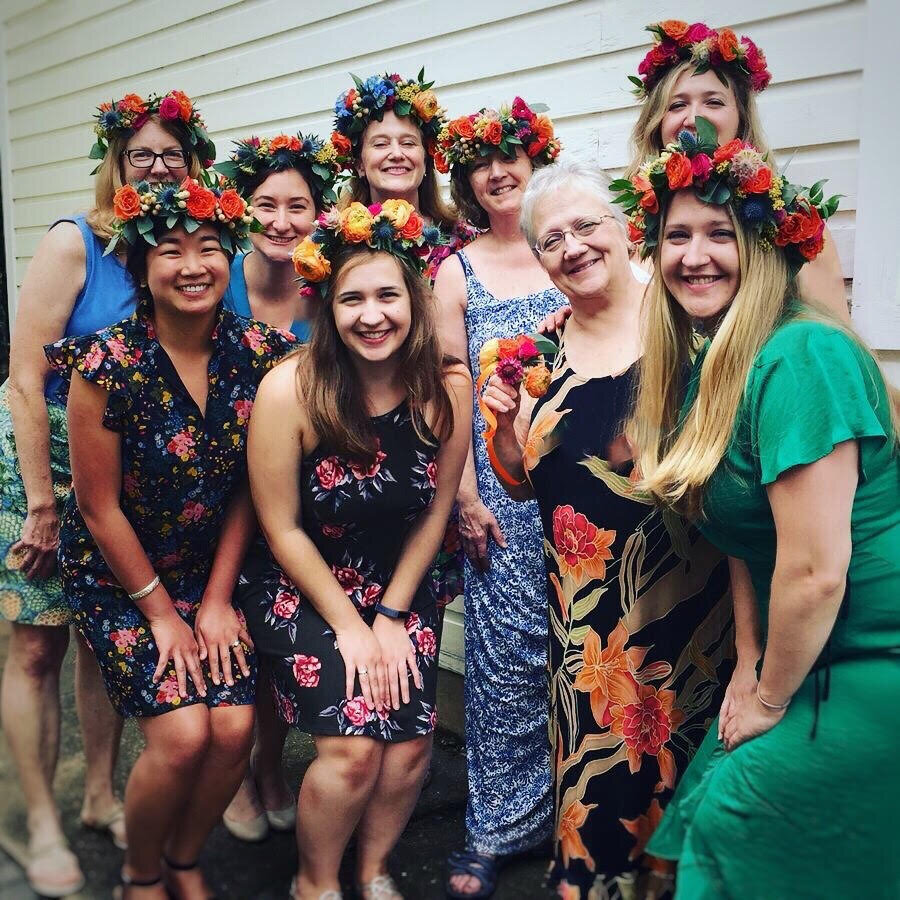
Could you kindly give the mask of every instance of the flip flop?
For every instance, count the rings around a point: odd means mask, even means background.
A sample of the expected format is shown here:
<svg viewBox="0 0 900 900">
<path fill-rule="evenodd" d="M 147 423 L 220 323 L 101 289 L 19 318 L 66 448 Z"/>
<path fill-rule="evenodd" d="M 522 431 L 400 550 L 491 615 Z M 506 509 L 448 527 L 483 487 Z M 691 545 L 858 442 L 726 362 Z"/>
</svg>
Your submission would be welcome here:
<svg viewBox="0 0 900 900">
<path fill-rule="evenodd" d="M 32 890 L 41 897 L 60 898 L 79 892 L 85 886 L 85 879 L 76 856 L 70 849 L 62 837 L 31 853 L 29 862 L 25 870 L 26 879 Z M 48 870 L 50 874 L 61 869 L 71 871 L 71 876 L 68 881 L 47 878 Z M 35 871 L 42 868 L 43 872 Z"/>
<path fill-rule="evenodd" d="M 102 817 L 90 820 L 80 817 L 80 824 L 85 828 L 107 835 L 118 849 L 127 850 L 127 841 L 118 837 L 112 826 L 125 819 L 124 808 L 120 802 L 113 807 Z"/>
<path fill-rule="evenodd" d="M 496 890 L 499 870 L 502 863 L 500 857 L 492 856 L 469 850 L 452 852 L 448 858 L 449 872 L 445 888 L 447 896 L 456 900 L 482 900 L 491 896 Z M 455 876 L 471 876 L 479 882 L 480 888 L 474 892 L 465 892 L 457 891 L 451 886 L 450 881 Z"/>
</svg>

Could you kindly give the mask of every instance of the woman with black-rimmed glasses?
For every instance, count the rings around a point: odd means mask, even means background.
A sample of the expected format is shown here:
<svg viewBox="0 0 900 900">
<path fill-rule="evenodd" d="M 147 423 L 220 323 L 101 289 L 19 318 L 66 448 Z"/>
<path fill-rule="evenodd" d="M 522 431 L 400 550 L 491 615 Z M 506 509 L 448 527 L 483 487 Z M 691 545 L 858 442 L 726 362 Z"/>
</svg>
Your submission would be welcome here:
<svg viewBox="0 0 900 900">
<path fill-rule="evenodd" d="M 177 181 L 200 172 L 201 164 L 215 152 L 192 101 L 179 90 L 142 99 L 133 93 L 99 108 L 91 157 L 101 161 L 96 171 L 94 207 L 86 214 L 56 220 L 37 246 L 19 294 L 8 381 L 0 389 L 0 552 L 5 563 L 0 572 L 0 617 L 12 622 L 12 635 L 3 677 L 0 711 L 26 799 L 30 860 L 26 874 L 37 894 L 61 897 L 78 890 L 85 879 L 64 837 L 52 791 L 52 778 L 59 747 L 59 672 L 67 646 L 71 614 L 64 602 L 56 564 L 60 508 L 71 486 L 62 380 L 50 372 L 42 346 L 69 335 L 91 332 L 130 315 L 135 306 L 134 286 L 119 255 L 102 255 L 115 217 L 113 198 L 116 190 L 128 181 Z M 123 810 L 111 787 L 122 724 L 108 702 L 93 655 L 79 639 L 76 673 L 76 700 L 82 725 L 86 762 L 85 793 L 81 814 L 82 824 L 108 832 L 118 847 L 125 844 Z"/>
</svg>

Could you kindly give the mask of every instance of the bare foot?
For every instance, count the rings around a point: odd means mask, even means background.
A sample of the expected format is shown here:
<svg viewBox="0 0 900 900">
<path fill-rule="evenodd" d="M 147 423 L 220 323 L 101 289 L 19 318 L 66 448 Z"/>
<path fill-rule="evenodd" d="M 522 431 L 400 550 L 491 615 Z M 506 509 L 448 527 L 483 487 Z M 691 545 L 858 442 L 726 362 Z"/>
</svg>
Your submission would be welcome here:
<svg viewBox="0 0 900 900">
<path fill-rule="evenodd" d="M 188 869 L 174 869 L 169 866 L 166 867 L 164 878 L 165 886 L 176 900 L 211 900 L 214 895 L 206 881 L 200 866 L 196 865 Z"/>
</svg>

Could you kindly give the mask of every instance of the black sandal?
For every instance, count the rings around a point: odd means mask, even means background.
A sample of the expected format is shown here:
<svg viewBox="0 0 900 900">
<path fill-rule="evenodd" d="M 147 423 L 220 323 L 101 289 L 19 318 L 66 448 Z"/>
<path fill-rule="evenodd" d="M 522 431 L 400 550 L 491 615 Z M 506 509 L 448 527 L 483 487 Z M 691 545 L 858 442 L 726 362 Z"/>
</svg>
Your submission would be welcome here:
<svg viewBox="0 0 900 900">
<path fill-rule="evenodd" d="M 115 900 L 123 900 L 124 896 L 124 889 L 127 887 L 148 887 L 155 886 L 161 883 L 162 879 L 161 875 L 147 879 L 136 879 L 129 876 L 123 871 L 120 871 L 119 878 L 121 883 L 113 889 L 112 896 Z"/>
<path fill-rule="evenodd" d="M 177 872 L 184 871 L 189 871 L 199 867 L 199 860 L 196 860 L 191 863 L 186 863 L 176 862 L 164 854 L 163 856 L 163 860 L 166 866 L 173 871 Z M 216 900 L 215 895 L 210 895 L 206 900 Z"/>
<path fill-rule="evenodd" d="M 482 900 L 491 896 L 496 890 L 499 871 L 501 867 L 501 858 L 484 854 L 471 850 L 453 851 L 448 858 L 449 872 L 446 885 L 446 895 L 454 900 Z M 451 879 L 456 876 L 471 876 L 479 882 L 480 887 L 474 892 L 461 892 L 454 889 L 451 884 Z"/>
</svg>

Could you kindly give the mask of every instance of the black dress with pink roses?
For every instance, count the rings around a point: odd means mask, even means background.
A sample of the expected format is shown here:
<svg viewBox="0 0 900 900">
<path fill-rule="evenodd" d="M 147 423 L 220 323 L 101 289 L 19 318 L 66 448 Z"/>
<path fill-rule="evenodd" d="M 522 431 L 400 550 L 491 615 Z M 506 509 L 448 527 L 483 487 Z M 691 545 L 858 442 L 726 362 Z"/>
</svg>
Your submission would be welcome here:
<svg viewBox="0 0 900 900">
<path fill-rule="evenodd" d="M 387 741 L 402 741 L 431 733 L 435 723 L 438 616 L 433 580 L 426 576 L 414 595 L 406 622 L 424 687 L 419 691 L 410 679 L 410 703 L 382 714 L 366 708 L 357 679 L 354 699 L 346 700 L 344 661 L 336 645 L 334 631 L 287 577 L 263 543 L 257 542 L 246 561 L 238 589 L 238 600 L 245 613 L 256 649 L 268 662 L 278 713 L 285 722 L 309 733 L 323 735 L 360 735 Z M 371 626 L 376 616 L 374 607 L 388 585 L 410 529 L 435 498 L 437 442 L 428 443 L 417 434 L 406 402 L 392 411 L 371 420 L 378 447 L 374 460 L 352 460 L 321 447 L 302 460 L 299 472 L 303 527 L 366 623 Z"/>
</svg>

